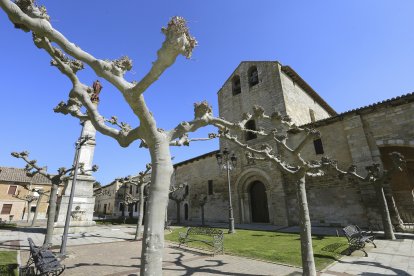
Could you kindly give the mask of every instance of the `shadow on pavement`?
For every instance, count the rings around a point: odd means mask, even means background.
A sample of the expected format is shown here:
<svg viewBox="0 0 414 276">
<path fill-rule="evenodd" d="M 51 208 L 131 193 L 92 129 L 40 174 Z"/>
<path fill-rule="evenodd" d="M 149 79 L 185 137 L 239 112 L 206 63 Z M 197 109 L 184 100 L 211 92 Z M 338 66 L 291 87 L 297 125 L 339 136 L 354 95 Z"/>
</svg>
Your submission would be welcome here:
<svg viewBox="0 0 414 276">
<path fill-rule="evenodd" d="M 386 266 L 378 262 L 363 261 L 347 262 L 345 262 L 340 260 L 337 262 L 342 263 L 348 263 L 362 265 L 370 266 L 378 268 L 383 268 L 393 272 L 393 274 L 390 273 L 382 274 L 370 272 L 362 272 L 358 275 L 368 276 L 383 275 L 396 275 L 401 276 L 406 275 L 408 276 L 412 274 L 408 274 L 406 271 L 388 266 Z"/>
<path fill-rule="evenodd" d="M 173 255 L 178 255 L 173 262 L 168 265 L 163 266 L 163 271 L 181 271 L 183 276 L 187 276 L 192 275 L 195 273 L 202 273 L 202 275 L 209 275 L 207 274 L 216 275 L 224 275 L 247 276 L 256 276 L 256 274 L 239 273 L 219 271 L 220 267 L 224 266 L 226 263 L 221 260 L 210 260 L 206 259 L 205 261 L 212 264 L 208 264 L 196 267 L 191 267 L 185 264 L 187 262 L 196 259 L 204 258 L 207 254 L 200 254 L 199 252 L 195 252 L 200 256 L 195 258 L 191 258 L 187 260 L 184 260 L 184 254 L 180 252 L 177 253 L 170 253 Z M 186 251 L 178 247 L 177 250 L 181 250 Z M 174 266 L 174 268 L 169 268 L 170 266 Z M 131 276 L 133 275 L 128 275 Z"/>
</svg>

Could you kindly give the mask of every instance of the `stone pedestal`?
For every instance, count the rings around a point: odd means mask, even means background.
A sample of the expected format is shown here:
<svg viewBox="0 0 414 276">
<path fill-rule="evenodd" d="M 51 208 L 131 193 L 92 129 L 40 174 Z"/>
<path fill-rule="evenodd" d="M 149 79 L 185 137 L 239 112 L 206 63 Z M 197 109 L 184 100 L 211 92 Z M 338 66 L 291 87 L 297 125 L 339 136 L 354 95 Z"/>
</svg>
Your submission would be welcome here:
<svg viewBox="0 0 414 276">
<path fill-rule="evenodd" d="M 75 191 L 75 195 L 73 201 L 72 212 L 70 224 L 69 233 L 76 233 L 88 231 L 88 227 L 93 226 L 96 224 L 93 220 L 93 215 L 95 200 L 93 196 L 93 187 L 94 179 L 90 176 L 78 175 Z M 69 200 L 70 194 L 70 190 L 72 183 L 72 178 L 68 180 L 67 186 L 69 189 L 66 189 L 65 194 L 61 197 L 59 206 L 58 211 L 57 220 L 55 223 L 55 227 L 54 234 L 62 234 L 64 229 L 65 222 Z"/>
<path fill-rule="evenodd" d="M 83 175 L 79 170 L 75 187 L 70 224 L 69 233 L 76 233 L 88 231 L 88 227 L 93 226 L 96 224 L 93 220 L 93 216 L 95 200 L 93 193 L 93 184 L 95 180 L 91 174 L 91 172 L 87 172 Z M 79 150 L 79 163 L 83 163 L 84 170 L 91 170 L 95 145 L 95 135 L 96 131 L 90 121 L 83 122 L 82 137 L 88 136 L 91 137 Z M 72 188 L 73 176 L 65 181 L 65 187 L 61 198 L 58 203 L 57 218 L 55 224 L 54 234 L 59 234 L 63 233 L 69 200 Z"/>
</svg>

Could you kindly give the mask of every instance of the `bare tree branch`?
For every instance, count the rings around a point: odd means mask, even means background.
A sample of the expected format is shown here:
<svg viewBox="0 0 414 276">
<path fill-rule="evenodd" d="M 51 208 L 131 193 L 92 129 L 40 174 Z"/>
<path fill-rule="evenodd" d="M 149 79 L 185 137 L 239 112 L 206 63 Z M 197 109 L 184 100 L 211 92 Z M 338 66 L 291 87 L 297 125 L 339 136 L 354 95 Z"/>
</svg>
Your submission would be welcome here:
<svg viewBox="0 0 414 276">
<path fill-rule="evenodd" d="M 180 17 L 173 17 L 169 22 L 167 27 L 162 28 L 162 31 L 166 38 L 161 48 L 157 53 L 157 60 L 153 64 L 152 68 L 142 80 L 136 84 L 134 86 L 130 91 L 135 94 L 142 94 L 153 82 L 157 80 L 164 71 L 175 62 L 176 57 L 181 54 L 188 58 L 191 57 L 193 48 L 196 46 L 197 42 L 190 34 L 184 18 Z"/>
<path fill-rule="evenodd" d="M 177 140 L 172 141 L 170 142 L 170 146 L 189 146 L 191 142 L 204 141 L 206 141 L 211 140 L 217 138 L 213 135 L 209 135 L 209 137 L 205 138 L 190 138 L 189 139 L 188 134 L 185 134 Z"/>
</svg>

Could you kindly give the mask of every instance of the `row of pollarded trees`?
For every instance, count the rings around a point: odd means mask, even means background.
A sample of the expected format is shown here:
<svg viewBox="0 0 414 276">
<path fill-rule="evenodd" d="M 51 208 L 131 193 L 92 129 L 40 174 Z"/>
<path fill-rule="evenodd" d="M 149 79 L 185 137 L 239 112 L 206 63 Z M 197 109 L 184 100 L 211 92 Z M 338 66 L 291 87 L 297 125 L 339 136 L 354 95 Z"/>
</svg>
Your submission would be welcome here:
<svg viewBox="0 0 414 276">
<path fill-rule="evenodd" d="M 229 125 L 222 130 L 216 135 L 219 137 L 237 145 L 245 150 L 248 159 L 260 160 L 272 163 L 276 167 L 284 173 L 291 175 L 293 180 L 292 183 L 295 187 L 300 220 L 301 251 L 303 271 L 304 275 L 316 275 L 316 271 L 313 253 L 311 233 L 311 224 L 306 189 L 306 179 L 310 177 L 314 178 L 319 177 L 323 177 L 331 171 L 338 173 L 338 177 L 351 177 L 360 181 L 368 182 L 372 184 L 376 192 L 382 218 L 384 232 L 387 239 L 395 239 L 387 202 L 385 198 L 383 186 L 395 171 L 401 171 L 405 164 L 403 157 L 398 153 L 392 153 L 391 156 L 395 167 L 389 172 L 381 170 L 379 164 L 374 164 L 370 166 L 366 167 L 366 177 L 357 174 L 355 166 L 351 166 L 348 170 L 341 170 L 338 166 L 337 162 L 326 157 L 321 158 L 321 160 L 307 160 L 301 154 L 302 149 L 308 142 L 320 137 L 320 133 L 316 130 L 309 128 L 301 128 L 295 125 L 288 116 L 283 116 L 277 112 L 270 115 L 266 115 L 263 108 L 255 106 L 252 114 L 244 114 L 243 119 L 239 124 L 245 125 L 247 121 L 252 119 L 259 120 L 269 120 L 273 128 L 266 129 L 262 129 L 258 131 L 246 130 L 268 138 L 269 143 L 263 144 L 258 147 L 253 147 L 239 140 L 232 130 L 235 126 Z M 300 136 L 300 141 L 295 145 L 291 144 L 289 138 L 293 136 Z"/>
<path fill-rule="evenodd" d="M 258 134 L 269 135 L 288 156 L 278 155 L 278 151 L 273 152 L 270 146 L 264 146 L 260 149 L 251 148 L 237 140 L 231 133 L 251 131 L 245 128 L 250 116 L 266 117 L 260 108 L 256 108 L 254 114 L 246 116 L 239 122 L 230 122 L 213 116 L 211 107 L 205 102 L 195 104 L 193 120 L 182 122 L 172 129 L 165 130 L 158 126 L 154 115 L 148 107 L 144 98 L 144 93 L 176 59 L 180 55 L 190 58 L 197 41 L 190 34 L 184 19 L 180 17 L 173 17 L 162 31 L 166 38 L 157 54 L 157 58 L 148 71 L 139 81 L 130 81 L 123 77 L 132 67 L 132 62 L 127 56 L 114 60 L 105 60 L 99 59 L 69 40 L 52 26 L 46 8 L 37 6 L 33 0 L 0 0 L 0 6 L 6 13 L 16 28 L 32 33 L 34 44 L 40 49 L 44 50 L 52 59 L 52 65 L 57 67 L 60 72 L 68 78 L 72 85 L 67 102 L 62 102 L 55 108 L 55 112 L 68 114 L 81 120 L 90 120 L 97 131 L 116 140 L 123 147 L 127 147 L 137 140 L 141 141 L 141 145 L 147 148 L 151 157 L 151 183 L 144 225 L 143 242 L 141 256 L 141 275 L 162 275 L 162 267 L 164 240 L 164 221 L 170 190 L 170 184 L 173 168 L 171 159 L 170 146 L 181 146 L 189 144 L 188 133 L 208 125 L 213 125 L 221 130 L 219 137 L 228 139 L 252 153 L 251 158 L 271 161 L 282 170 L 293 175 L 297 181 L 295 183 L 298 194 L 298 206 L 301 216 L 301 240 L 304 275 L 316 275 L 313 257 L 309 215 L 305 187 L 306 177 L 315 177 L 324 175 L 323 169 L 328 163 L 323 161 L 307 162 L 300 155 L 301 148 L 318 132 L 306 129 L 299 129 L 284 117 L 275 114 L 268 118 L 283 127 L 285 131 L 305 133 L 304 140 L 293 149 L 286 144 L 287 137 L 283 136 L 283 129 L 266 133 L 259 130 Z M 93 94 L 94 89 L 81 81 L 77 73 L 88 65 L 98 76 L 108 81 L 121 93 L 128 105 L 139 121 L 139 125 L 132 127 L 125 123 L 118 124 L 116 120 L 106 120 L 100 113 Z"/>
<path fill-rule="evenodd" d="M 36 160 L 29 160 L 29 154 L 27 151 L 19 152 L 13 152 L 12 155 L 14 157 L 23 159 L 26 163 L 25 169 L 28 176 L 32 177 L 37 174 L 41 174 L 50 180 L 52 185 L 50 192 L 41 191 L 35 190 L 29 187 L 24 187 L 30 191 L 39 193 L 39 197 L 37 200 L 37 205 L 39 205 L 42 196 L 48 196 L 49 198 L 48 202 L 49 206 L 49 210 L 47 214 L 47 228 L 45 237 L 44 244 L 51 244 L 54 230 L 54 226 L 56 215 L 57 204 L 58 190 L 65 180 L 69 178 L 75 167 L 73 166 L 69 169 L 62 167 L 58 169 L 57 174 L 51 174 L 47 172 L 47 167 L 42 167 L 38 165 Z M 38 206 L 37 206 L 34 217 L 32 221 L 32 226 L 35 224 L 38 210 L 39 210 Z M 80 173 L 86 173 L 87 171 L 83 167 L 82 163 L 79 167 Z M 92 167 L 91 171 L 97 171 L 98 167 L 96 165 Z M 25 198 L 26 200 L 34 198 L 30 196 Z"/>
</svg>

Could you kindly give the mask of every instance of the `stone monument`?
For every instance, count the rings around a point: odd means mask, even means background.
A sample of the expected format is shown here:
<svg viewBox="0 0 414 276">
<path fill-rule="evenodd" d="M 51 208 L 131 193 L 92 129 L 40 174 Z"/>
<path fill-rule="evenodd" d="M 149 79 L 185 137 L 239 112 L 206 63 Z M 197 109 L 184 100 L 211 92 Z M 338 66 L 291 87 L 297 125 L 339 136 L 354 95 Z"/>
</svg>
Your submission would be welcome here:
<svg viewBox="0 0 414 276">
<path fill-rule="evenodd" d="M 93 220 L 93 215 L 95 200 L 93 193 L 93 184 L 95 180 L 91 173 L 94 151 L 96 143 L 95 140 L 96 130 L 90 121 L 86 121 L 82 123 L 83 126 L 81 136 L 82 137 L 90 136 L 91 138 L 83 144 L 79 151 L 79 164 L 83 163 L 85 173 L 78 172 L 73 202 L 69 233 L 78 233 L 87 231 L 88 227 L 94 226 L 96 224 Z M 71 192 L 73 180 L 73 174 L 65 182 L 64 190 L 58 204 L 57 218 L 56 218 L 54 234 L 59 234 L 63 233 L 69 200 Z"/>
</svg>

